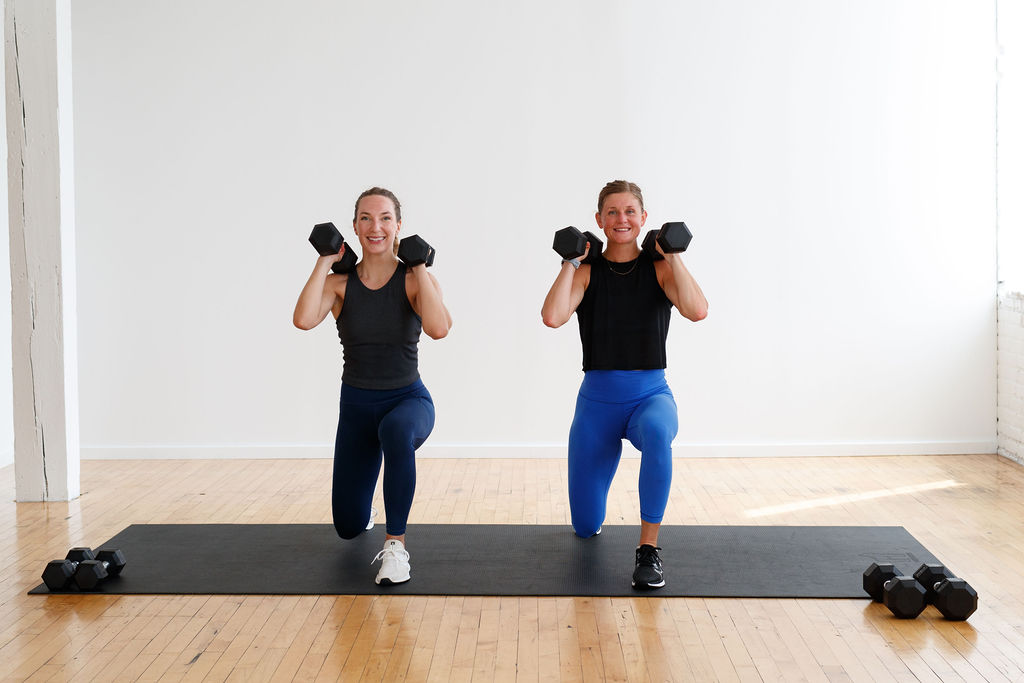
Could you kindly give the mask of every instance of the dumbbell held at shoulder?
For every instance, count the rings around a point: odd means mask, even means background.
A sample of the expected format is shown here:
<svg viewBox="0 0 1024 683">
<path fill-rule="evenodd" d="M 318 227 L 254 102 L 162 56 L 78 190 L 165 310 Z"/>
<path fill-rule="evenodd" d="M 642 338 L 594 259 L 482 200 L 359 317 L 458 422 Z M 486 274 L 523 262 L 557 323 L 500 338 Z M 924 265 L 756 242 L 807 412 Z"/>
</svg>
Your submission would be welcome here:
<svg viewBox="0 0 1024 683">
<path fill-rule="evenodd" d="M 555 232 L 552 247 L 562 258 L 564 262 L 573 262 L 577 261 L 582 264 L 589 264 L 603 252 L 603 241 L 589 231 L 583 232 L 573 226 L 568 226 Z"/>
<path fill-rule="evenodd" d="M 645 235 L 641 246 L 642 250 L 650 255 L 653 260 L 662 260 L 666 254 L 680 253 L 686 251 L 693 235 L 683 221 L 664 223 L 659 230 L 651 230 Z"/>
<path fill-rule="evenodd" d="M 340 232 L 332 222 L 327 222 L 315 225 L 309 237 L 309 241 L 321 257 L 330 256 L 336 256 L 337 260 L 331 265 L 331 270 L 339 275 L 351 272 L 355 267 L 358 258 L 351 246 L 345 241 Z"/>
<path fill-rule="evenodd" d="M 407 267 L 414 267 L 420 265 L 427 267 L 432 266 L 436 252 L 434 248 L 421 237 L 418 235 L 412 235 L 403 239 L 399 242 L 398 257 Z"/>
</svg>

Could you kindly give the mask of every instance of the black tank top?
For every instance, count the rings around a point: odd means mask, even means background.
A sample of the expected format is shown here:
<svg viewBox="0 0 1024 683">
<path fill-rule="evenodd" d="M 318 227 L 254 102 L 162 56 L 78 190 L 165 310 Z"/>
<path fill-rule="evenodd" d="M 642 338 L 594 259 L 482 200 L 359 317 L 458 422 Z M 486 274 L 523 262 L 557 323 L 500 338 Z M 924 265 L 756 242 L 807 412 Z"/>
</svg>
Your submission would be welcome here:
<svg viewBox="0 0 1024 683">
<path fill-rule="evenodd" d="M 394 274 L 384 286 L 376 290 L 370 290 L 361 281 L 354 270 L 349 275 L 342 309 L 336 323 L 343 350 L 344 366 L 342 380 L 345 384 L 364 389 L 387 390 L 405 387 L 419 379 L 418 366 L 418 342 L 421 331 L 421 318 L 413 311 L 406 292 L 406 265 L 399 263 Z"/>
<path fill-rule="evenodd" d="M 637 260 L 624 263 L 612 263 L 599 256 L 591 266 L 590 281 L 580 304 L 576 310 L 583 350 L 583 370 L 643 370 L 665 368 L 667 364 L 666 347 L 672 304 L 658 283 L 653 260 L 642 251 Z"/>
</svg>

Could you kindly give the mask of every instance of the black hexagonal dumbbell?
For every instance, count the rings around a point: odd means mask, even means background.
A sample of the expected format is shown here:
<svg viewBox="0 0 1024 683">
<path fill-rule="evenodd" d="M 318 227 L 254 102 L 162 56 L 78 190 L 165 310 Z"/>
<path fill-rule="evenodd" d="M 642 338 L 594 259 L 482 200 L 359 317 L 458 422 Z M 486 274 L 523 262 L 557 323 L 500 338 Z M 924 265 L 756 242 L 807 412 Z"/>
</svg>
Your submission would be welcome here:
<svg viewBox="0 0 1024 683">
<path fill-rule="evenodd" d="M 652 230 L 648 232 L 642 243 L 642 249 L 655 260 L 660 260 L 664 257 L 657 250 L 655 243 L 659 244 L 665 253 L 678 253 L 686 250 L 692 238 L 692 235 L 685 223 L 680 221 L 664 223 L 660 230 Z"/>
<path fill-rule="evenodd" d="M 939 583 L 948 578 L 954 578 L 953 574 L 941 564 L 930 564 L 924 563 L 914 572 L 913 576 L 926 589 L 926 604 L 934 604 L 936 594 L 935 589 Z"/>
<path fill-rule="evenodd" d="M 960 621 L 968 619 L 977 609 L 978 593 L 967 582 L 954 576 L 947 568 L 940 564 L 922 564 L 914 574 L 915 579 L 925 588 L 927 602 L 934 605 L 946 619 Z"/>
<path fill-rule="evenodd" d="M 900 570 L 896 569 L 894 565 L 889 563 L 872 563 L 865 571 L 863 575 L 863 588 L 871 597 L 874 602 L 883 602 L 883 590 L 885 582 L 903 574 Z"/>
<path fill-rule="evenodd" d="M 429 268 L 434 262 L 435 250 L 422 238 L 417 235 L 412 235 L 401 240 L 399 244 L 398 257 L 402 262 L 411 267 L 422 264 Z"/>
<path fill-rule="evenodd" d="M 332 264 L 332 271 L 339 274 L 351 272 L 355 267 L 358 258 L 350 245 L 345 242 L 339 230 L 330 222 L 315 225 L 309 237 L 310 242 L 321 256 L 338 254 L 344 244 L 345 251 L 340 261 Z"/>
<path fill-rule="evenodd" d="M 915 618 L 926 608 L 925 589 L 911 576 L 900 575 L 887 580 L 883 586 L 883 603 L 897 618 L 906 619 Z"/>
<path fill-rule="evenodd" d="M 61 591 L 70 587 L 75 572 L 81 562 L 95 560 L 96 556 L 89 547 L 77 547 L 69 550 L 65 559 L 51 560 L 45 567 L 41 577 L 44 583 L 50 591 Z"/>
<path fill-rule="evenodd" d="M 555 232 L 552 248 L 564 259 L 578 259 L 587 253 L 587 257 L 580 263 L 592 263 L 603 252 L 603 241 L 590 231 L 582 232 L 571 225 Z M 585 248 L 589 242 L 590 246 L 589 254 Z"/>
<path fill-rule="evenodd" d="M 967 620 L 977 610 L 978 598 L 978 592 L 962 579 L 953 577 L 942 581 L 935 587 L 936 594 L 934 605 L 946 619 L 957 621 Z"/>
<path fill-rule="evenodd" d="M 87 591 L 95 590 L 102 581 L 119 575 L 126 564 L 125 557 L 119 549 L 101 549 L 95 552 L 95 559 L 87 559 L 80 562 L 73 575 L 73 581 L 80 590 Z"/>
</svg>

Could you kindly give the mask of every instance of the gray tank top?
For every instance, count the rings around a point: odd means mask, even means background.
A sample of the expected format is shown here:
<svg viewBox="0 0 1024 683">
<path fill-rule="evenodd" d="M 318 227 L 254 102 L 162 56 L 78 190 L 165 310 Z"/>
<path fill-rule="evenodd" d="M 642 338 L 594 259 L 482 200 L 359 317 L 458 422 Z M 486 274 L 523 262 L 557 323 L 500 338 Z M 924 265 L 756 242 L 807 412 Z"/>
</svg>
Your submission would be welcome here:
<svg viewBox="0 0 1024 683">
<path fill-rule="evenodd" d="M 413 311 L 406 292 L 406 265 L 399 263 L 394 274 L 384 286 L 376 290 L 370 290 L 361 281 L 354 270 L 349 274 L 343 306 L 336 323 L 343 350 L 344 366 L 342 380 L 345 384 L 364 389 L 389 390 L 407 386 L 419 379 L 418 366 L 418 342 L 422 327 L 420 317 Z"/>
</svg>

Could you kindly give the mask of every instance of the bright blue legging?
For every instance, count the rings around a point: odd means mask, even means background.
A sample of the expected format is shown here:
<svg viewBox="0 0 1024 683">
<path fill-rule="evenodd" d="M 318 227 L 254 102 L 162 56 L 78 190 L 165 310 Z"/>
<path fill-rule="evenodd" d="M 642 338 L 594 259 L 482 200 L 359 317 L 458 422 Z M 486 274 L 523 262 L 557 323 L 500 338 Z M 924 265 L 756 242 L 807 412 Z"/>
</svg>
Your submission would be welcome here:
<svg viewBox="0 0 1024 683">
<path fill-rule="evenodd" d="M 608 493 L 621 456 L 622 439 L 626 438 L 642 453 L 639 480 L 640 515 L 643 521 L 661 523 L 668 500 L 672 471 L 671 444 L 678 430 L 677 408 L 663 370 L 624 371 L 614 370 L 588 370 L 579 391 L 574 419 L 569 433 L 568 467 L 569 500 L 574 531 L 581 537 L 590 537 L 599 530 L 605 519 Z"/>
<path fill-rule="evenodd" d="M 426 439 L 433 429 L 435 414 L 431 397 L 421 380 L 408 386 L 393 390 L 368 390 L 341 384 L 340 411 L 335 448 L 332 499 L 334 525 L 340 537 L 349 540 L 364 531 L 369 520 L 372 498 L 383 459 L 384 468 L 383 487 L 387 533 L 396 536 L 404 535 L 414 495 L 416 478 L 415 451 Z"/>
</svg>

